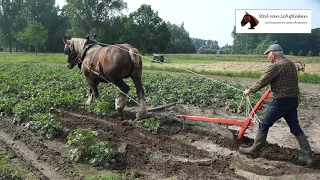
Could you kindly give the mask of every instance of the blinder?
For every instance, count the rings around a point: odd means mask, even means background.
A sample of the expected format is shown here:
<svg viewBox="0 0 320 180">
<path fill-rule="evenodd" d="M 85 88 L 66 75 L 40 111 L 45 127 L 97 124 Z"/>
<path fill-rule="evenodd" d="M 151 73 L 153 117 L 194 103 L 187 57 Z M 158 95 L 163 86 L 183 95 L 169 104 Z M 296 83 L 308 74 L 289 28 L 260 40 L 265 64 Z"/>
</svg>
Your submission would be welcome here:
<svg viewBox="0 0 320 180">
<path fill-rule="evenodd" d="M 86 54 L 86 53 L 93 45 L 98 44 L 98 43 L 95 38 L 96 37 L 92 38 L 88 36 L 87 35 L 87 40 L 84 45 L 84 48 L 83 48 L 81 53 L 80 54 L 75 52 L 73 49 L 73 44 L 67 45 L 65 45 L 64 52 L 64 54 L 68 55 L 68 59 L 67 60 L 68 64 L 68 68 L 72 69 L 75 65 L 79 65 L 77 66 L 81 69 L 82 62 Z"/>
<path fill-rule="evenodd" d="M 68 65 L 67 67 L 71 69 L 76 65 L 78 64 L 78 54 L 74 51 L 72 50 L 71 45 L 66 45 L 64 49 L 64 54 L 68 55 L 67 59 Z"/>
</svg>

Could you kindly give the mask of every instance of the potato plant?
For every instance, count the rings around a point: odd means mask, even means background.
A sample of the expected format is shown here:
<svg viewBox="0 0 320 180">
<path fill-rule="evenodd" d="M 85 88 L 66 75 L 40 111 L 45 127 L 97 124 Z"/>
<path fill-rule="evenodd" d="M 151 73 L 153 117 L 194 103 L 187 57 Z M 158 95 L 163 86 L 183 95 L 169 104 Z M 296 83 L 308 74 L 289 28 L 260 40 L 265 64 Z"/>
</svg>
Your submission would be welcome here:
<svg viewBox="0 0 320 180">
<path fill-rule="evenodd" d="M 86 129 L 79 128 L 72 131 L 69 135 L 67 139 L 67 145 L 69 145 L 72 147 L 69 152 L 69 158 L 71 161 L 80 162 L 85 162 L 94 165 L 98 165 L 107 167 L 108 166 L 114 161 L 114 158 L 117 153 L 117 151 L 111 147 L 109 145 L 107 141 L 101 142 L 97 142 L 95 137 L 97 137 L 99 133 L 99 131 L 94 130 L 90 128 L 86 128 Z"/>
</svg>

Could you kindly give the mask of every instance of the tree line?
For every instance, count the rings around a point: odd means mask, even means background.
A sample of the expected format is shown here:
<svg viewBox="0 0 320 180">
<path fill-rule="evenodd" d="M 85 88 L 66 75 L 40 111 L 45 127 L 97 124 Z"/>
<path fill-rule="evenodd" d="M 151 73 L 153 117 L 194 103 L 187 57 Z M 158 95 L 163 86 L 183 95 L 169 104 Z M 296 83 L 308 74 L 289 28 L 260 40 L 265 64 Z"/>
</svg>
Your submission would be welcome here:
<svg viewBox="0 0 320 180">
<path fill-rule="evenodd" d="M 136 47 L 143 53 L 195 53 L 196 49 L 188 33 L 185 29 L 183 23 L 180 25 L 172 24 L 168 21 L 164 21 L 149 5 L 143 4 L 135 11 L 126 16 L 122 12 L 127 9 L 127 3 L 122 0 L 66 0 L 66 5 L 60 7 L 55 5 L 55 0 L 0 0 L 0 48 L 10 51 L 61 52 L 63 48 L 62 38 L 82 37 L 95 34 L 100 42 L 107 44 L 129 43 Z"/>
<path fill-rule="evenodd" d="M 320 56 L 320 28 L 315 28 L 311 30 L 311 34 L 302 34 L 298 33 L 284 34 L 280 33 L 270 34 L 236 34 L 235 26 L 231 34 L 233 38 L 233 43 L 232 48 L 228 48 L 228 53 L 235 54 L 262 54 L 267 48 L 270 44 L 277 43 L 281 45 L 284 50 L 284 54 L 303 56 Z"/>
<path fill-rule="evenodd" d="M 107 44 L 129 43 L 138 48 L 141 53 L 188 53 L 211 54 L 219 53 L 224 54 L 261 54 L 266 47 L 272 43 L 276 42 L 281 44 L 285 50 L 285 54 L 304 55 L 319 55 L 320 51 L 320 28 L 313 29 L 311 34 L 236 34 L 234 28 L 231 34 L 233 38 L 233 45 L 225 45 L 219 48 L 218 41 L 195 38 L 191 38 L 183 23 L 177 25 L 164 20 L 159 16 L 158 12 L 153 10 L 150 5 L 143 4 L 136 11 L 124 16 L 123 11 L 127 9 L 127 3 L 123 0 L 66 0 L 66 5 L 60 7 L 55 5 L 55 0 L 0 0 L 0 50 L 6 49 L 11 52 L 15 51 L 40 52 L 62 52 L 63 46 L 62 38 L 83 37 L 96 34 L 100 42 Z"/>
</svg>

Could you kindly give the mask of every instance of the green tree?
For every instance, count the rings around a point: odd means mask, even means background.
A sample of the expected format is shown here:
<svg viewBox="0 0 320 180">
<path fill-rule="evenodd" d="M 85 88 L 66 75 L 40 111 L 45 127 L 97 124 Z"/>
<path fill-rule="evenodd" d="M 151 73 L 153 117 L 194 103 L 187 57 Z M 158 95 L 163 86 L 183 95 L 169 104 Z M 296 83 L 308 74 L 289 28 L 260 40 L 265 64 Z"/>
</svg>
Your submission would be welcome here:
<svg viewBox="0 0 320 180">
<path fill-rule="evenodd" d="M 170 38 L 170 34 L 166 23 L 158 16 L 158 12 L 153 11 L 150 5 L 143 4 L 135 11 L 130 14 L 128 20 L 125 25 L 126 32 L 126 36 L 125 40 L 134 45 L 137 46 L 142 53 L 151 52 L 155 50 L 162 50 L 166 47 L 169 42 Z"/>
<path fill-rule="evenodd" d="M 39 51 L 47 50 L 51 52 L 56 52 L 60 51 L 61 53 L 61 40 L 63 37 L 66 31 L 67 26 L 66 23 L 65 9 L 60 9 L 60 7 L 59 6 L 55 6 L 55 0 L 25 0 L 24 16 L 26 20 L 27 23 L 23 27 L 25 28 L 30 21 L 35 21 L 41 23 L 48 31 L 48 42 L 51 42 L 46 44 L 46 46 L 40 47 L 39 46 Z"/>
<path fill-rule="evenodd" d="M 233 53 L 238 54 L 251 54 L 253 53 L 255 48 L 266 38 L 266 34 L 254 34 L 248 33 L 244 34 L 240 33 L 236 33 L 236 29 L 234 25 L 233 32 L 232 30 L 231 35 L 233 38 Z"/>
<path fill-rule="evenodd" d="M 5 45 L 10 48 L 9 49 L 9 50 L 11 54 L 13 48 L 16 43 L 16 35 L 19 30 L 21 30 L 20 28 L 24 25 L 22 21 L 21 22 L 22 17 L 22 13 L 23 1 L 19 0 L 0 0 L 0 32 L 1 30 L 3 36 L 1 37 L 4 44 Z"/>
<path fill-rule="evenodd" d="M 39 46 L 44 46 L 47 42 L 48 36 L 48 32 L 43 25 L 35 21 L 31 21 L 28 25 L 24 30 L 24 31 L 19 34 L 19 41 L 23 44 L 27 45 L 32 46 L 34 47 L 36 55 L 37 55 Z"/>
<path fill-rule="evenodd" d="M 292 55 L 293 57 L 294 54 L 292 50 L 291 50 L 289 54 L 290 55 Z"/>
<path fill-rule="evenodd" d="M 304 54 L 303 55 L 303 50 L 299 50 L 298 55 L 299 56 L 303 56 Z"/>
<path fill-rule="evenodd" d="M 309 50 L 307 56 L 313 56 L 313 54 L 312 50 Z"/>
<path fill-rule="evenodd" d="M 67 31 L 67 35 L 74 37 L 84 37 L 89 34 L 95 34 L 99 37 L 104 37 L 100 35 L 106 34 L 106 30 L 108 26 L 108 22 L 112 17 L 116 17 L 117 15 L 121 14 L 121 10 L 126 9 L 128 4 L 121 0 L 66 0 L 67 3 L 66 8 L 66 12 L 68 20 L 70 24 L 70 28 Z"/>
<path fill-rule="evenodd" d="M 171 36 L 167 23 L 163 21 L 163 22 L 160 23 L 156 29 L 155 34 L 155 35 L 152 42 L 153 46 L 152 52 L 164 52 L 168 45 L 170 41 Z"/>
<path fill-rule="evenodd" d="M 263 54 L 268 47 L 272 44 L 277 43 L 276 41 L 271 41 L 269 36 L 267 36 L 262 42 L 258 44 L 258 46 L 254 49 L 253 53 L 256 54 Z"/>
<path fill-rule="evenodd" d="M 197 38 L 192 38 L 192 39 L 197 51 L 201 48 L 213 48 L 211 49 L 219 50 L 220 48 L 218 44 L 218 41 L 214 40 L 208 40 Z"/>
<path fill-rule="evenodd" d="M 225 46 L 221 47 L 220 52 L 218 53 L 223 54 L 231 54 L 232 48 L 232 46 L 227 44 Z"/>
<path fill-rule="evenodd" d="M 167 22 L 171 36 L 171 38 L 170 42 L 167 47 L 165 52 L 168 53 L 194 53 L 196 52 L 196 48 L 193 42 L 193 41 L 191 37 L 190 39 L 189 32 L 185 30 L 184 23 L 179 24 L 181 25 L 172 24 L 169 22 Z"/>
</svg>

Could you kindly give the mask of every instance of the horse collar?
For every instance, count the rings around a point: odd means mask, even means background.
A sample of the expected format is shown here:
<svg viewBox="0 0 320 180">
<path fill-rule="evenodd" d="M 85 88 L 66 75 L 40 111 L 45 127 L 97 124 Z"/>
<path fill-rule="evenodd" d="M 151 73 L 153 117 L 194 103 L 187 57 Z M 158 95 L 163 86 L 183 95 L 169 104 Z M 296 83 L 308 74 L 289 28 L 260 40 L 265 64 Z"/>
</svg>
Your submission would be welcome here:
<svg viewBox="0 0 320 180">
<path fill-rule="evenodd" d="M 87 52 L 94 44 L 87 44 L 89 45 L 85 45 L 84 48 L 83 48 L 81 53 L 79 57 L 78 58 L 78 66 L 79 64 L 81 68 L 81 65 L 85 57 Z"/>
</svg>

